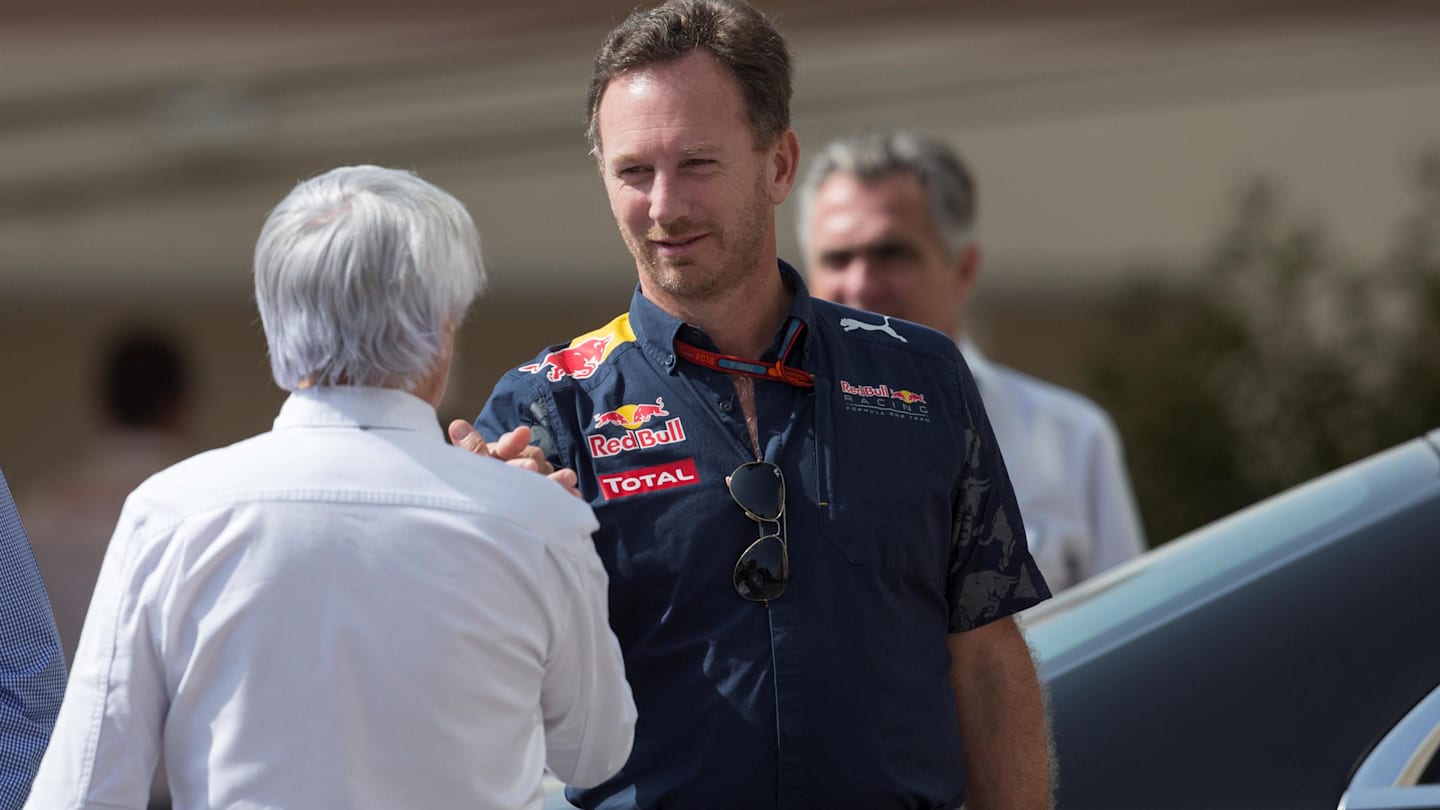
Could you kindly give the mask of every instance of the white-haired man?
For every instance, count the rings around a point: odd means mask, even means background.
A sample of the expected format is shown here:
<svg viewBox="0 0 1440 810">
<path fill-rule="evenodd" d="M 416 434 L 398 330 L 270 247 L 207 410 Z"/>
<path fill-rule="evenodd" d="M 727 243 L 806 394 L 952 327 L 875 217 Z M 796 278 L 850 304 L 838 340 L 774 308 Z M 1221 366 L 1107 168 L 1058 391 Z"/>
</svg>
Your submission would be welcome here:
<svg viewBox="0 0 1440 810">
<path fill-rule="evenodd" d="M 801 188 L 799 227 L 811 288 L 818 297 L 927 325 L 957 339 L 976 381 L 1014 487 L 1031 552 L 1052 590 L 1058 591 L 1126 561 L 1144 550 L 1144 541 L 1116 430 L 1105 411 L 1080 395 L 990 362 L 963 332 L 962 315 L 980 270 L 980 251 L 973 237 L 975 198 L 972 176 L 957 154 L 939 142 L 908 131 L 885 131 L 847 137 L 828 144 L 812 162 Z"/>
<path fill-rule="evenodd" d="M 592 511 L 550 480 L 446 445 L 434 411 L 445 387 L 456 327 L 484 282 L 478 236 L 467 212 L 453 197 L 407 172 L 365 166 L 338 169 L 299 184 L 269 216 L 256 246 L 255 291 L 277 384 L 291 393 L 269 433 L 185 461 L 147 481 L 129 497 L 101 570 L 57 727 L 27 808 L 142 808 L 160 747 L 164 747 L 175 808 L 540 808 L 544 767 L 573 784 L 597 784 L 619 769 L 630 751 L 635 715 L 617 643 L 608 628 L 605 573 L 591 543 Z"/>
</svg>

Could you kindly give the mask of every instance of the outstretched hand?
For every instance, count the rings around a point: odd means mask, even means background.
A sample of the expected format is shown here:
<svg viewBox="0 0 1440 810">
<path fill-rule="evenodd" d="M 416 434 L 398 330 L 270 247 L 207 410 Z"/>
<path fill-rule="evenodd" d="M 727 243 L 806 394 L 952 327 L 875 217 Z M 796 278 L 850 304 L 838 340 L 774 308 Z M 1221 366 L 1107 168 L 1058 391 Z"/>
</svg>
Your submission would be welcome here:
<svg viewBox="0 0 1440 810">
<path fill-rule="evenodd" d="M 575 497 L 581 497 L 578 487 L 578 477 L 575 471 L 569 468 L 555 468 L 546 458 L 541 449 L 530 444 L 531 430 L 526 426 L 521 426 L 500 436 L 495 442 L 487 442 L 470 422 L 456 419 L 448 427 L 448 434 L 453 444 L 472 453 L 503 461 L 508 464 L 541 473 L 562 486 Z"/>
</svg>

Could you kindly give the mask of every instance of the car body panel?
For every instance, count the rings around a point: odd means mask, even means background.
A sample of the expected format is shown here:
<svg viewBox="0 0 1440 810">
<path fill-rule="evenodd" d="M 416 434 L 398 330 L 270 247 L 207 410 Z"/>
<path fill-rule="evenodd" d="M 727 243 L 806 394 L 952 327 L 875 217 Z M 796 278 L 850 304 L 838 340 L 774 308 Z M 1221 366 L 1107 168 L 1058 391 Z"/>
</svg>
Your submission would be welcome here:
<svg viewBox="0 0 1440 810">
<path fill-rule="evenodd" d="M 1059 767 L 1058 808 L 1285 808 L 1335 805 L 1359 756 L 1440 681 L 1440 649 L 1435 628 L 1440 602 L 1440 430 L 1308 483 L 1186 536 L 1026 613 L 1023 621 L 1048 686 Z"/>
</svg>

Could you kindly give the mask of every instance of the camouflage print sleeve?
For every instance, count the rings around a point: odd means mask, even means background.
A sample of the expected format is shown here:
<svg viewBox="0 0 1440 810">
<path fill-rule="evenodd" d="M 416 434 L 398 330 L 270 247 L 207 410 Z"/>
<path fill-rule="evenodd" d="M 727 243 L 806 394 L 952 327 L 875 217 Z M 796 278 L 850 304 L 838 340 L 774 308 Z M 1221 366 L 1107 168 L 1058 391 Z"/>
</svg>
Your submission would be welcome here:
<svg viewBox="0 0 1440 810">
<path fill-rule="evenodd" d="M 952 633 L 973 629 L 1018 612 L 1050 597 L 1050 592 L 1028 550 L 1023 523 L 1004 463 L 972 376 L 959 358 L 964 419 L 960 434 L 963 463 L 952 491 L 953 518 L 950 563 L 946 588 L 950 613 L 949 628 Z"/>
</svg>

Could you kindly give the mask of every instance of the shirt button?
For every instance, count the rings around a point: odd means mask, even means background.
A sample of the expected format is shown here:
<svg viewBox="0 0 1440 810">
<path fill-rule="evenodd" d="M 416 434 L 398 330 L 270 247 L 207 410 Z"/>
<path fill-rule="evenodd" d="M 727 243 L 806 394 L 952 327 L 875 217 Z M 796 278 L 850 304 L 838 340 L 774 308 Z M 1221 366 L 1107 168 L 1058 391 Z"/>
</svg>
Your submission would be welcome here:
<svg viewBox="0 0 1440 810">
<path fill-rule="evenodd" d="M 720 400 L 718 404 L 720 408 L 723 412 L 729 413 L 732 409 L 732 404 L 730 400 L 726 399 L 727 400 Z"/>
<path fill-rule="evenodd" d="M 675 364 L 675 356 L 672 354 L 667 354 L 664 359 L 664 364 L 668 367 L 673 367 Z"/>
</svg>

